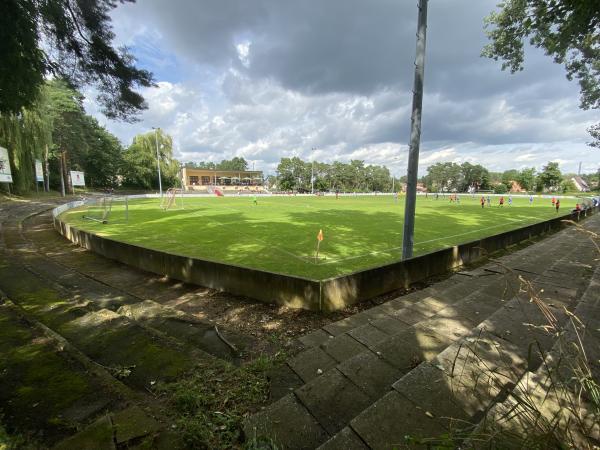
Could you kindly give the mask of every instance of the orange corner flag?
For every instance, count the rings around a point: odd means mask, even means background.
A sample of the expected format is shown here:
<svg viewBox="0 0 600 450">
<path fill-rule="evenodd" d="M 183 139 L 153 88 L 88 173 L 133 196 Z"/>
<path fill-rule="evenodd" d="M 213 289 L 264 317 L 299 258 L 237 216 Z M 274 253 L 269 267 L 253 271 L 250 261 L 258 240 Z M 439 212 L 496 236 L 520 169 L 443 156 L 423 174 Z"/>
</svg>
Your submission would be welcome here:
<svg viewBox="0 0 600 450">
<path fill-rule="evenodd" d="M 322 230 L 319 230 L 319 232 L 317 236 L 317 240 L 319 241 L 323 241 L 323 239 L 324 239 Z"/>
</svg>

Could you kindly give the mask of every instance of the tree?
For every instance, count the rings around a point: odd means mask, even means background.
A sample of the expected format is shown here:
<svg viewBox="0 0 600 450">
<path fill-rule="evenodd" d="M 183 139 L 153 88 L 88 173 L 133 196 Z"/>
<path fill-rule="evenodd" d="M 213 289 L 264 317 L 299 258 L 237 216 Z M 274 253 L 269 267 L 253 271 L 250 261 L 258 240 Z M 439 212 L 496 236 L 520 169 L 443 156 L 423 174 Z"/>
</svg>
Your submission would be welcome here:
<svg viewBox="0 0 600 450">
<path fill-rule="evenodd" d="M 553 191 L 558 189 L 562 180 L 562 176 L 561 172 L 559 168 L 559 163 L 555 162 L 549 162 L 545 167 L 544 165 L 542 172 L 539 174 L 538 179 L 539 183 L 545 188 L 549 190 Z"/>
<path fill-rule="evenodd" d="M 366 176 L 368 191 L 387 192 L 391 191 L 391 175 L 387 167 L 383 166 L 370 165 L 366 167 Z"/>
<path fill-rule="evenodd" d="M 428 166 L 427 184 L 428 190 L 439 191 L 459 191 L 463 184 L 463 174 L 461 166 L 452 162 L 447 162 L 443 163 L 437 163 L 429 167 Z"/>
<path fill-rule="evenodd" d="M 572 180 L 568 179 L 563 179 L 560 184 L 560 188 L 563 193 L 572 192 L 577 190 L 576 186 L 575 185 Z"/>
<path fill-rule="evenodd" d="M 514 169 L 510 169 L 505 171 L 502 173 L 502 183 L 510 187 L 512 186 L 512 182 L 517 180 L 519 174 L 518 170 Z"/>
<path fill-rule="evenodd" d="M 461 186 L 459 190 L 462 191 L 467 191 L 468 188 L 472 186 L 478 189 L 488 189 L 489 185 L 489 174 L 488 170 L 479 164 L 475 165 L 470 164 L 469 162 L 466 162 L 461 165 L 462 176 L 463 178 Z"/>
<path fill-rule="evenodd" d="M 80 87 L 89 84 L 94 85 L 99 91 L 98 99 L 106 117 L 132 121 L 136 114 L 146 107 L 143 97 L 135 91 L 136 88 L 153 86 L 152 73 L 135 68 L 133 58 L 125 48 L 116 49 L 112 46 L 113 34 L 111 28 L 110 12 L 119 4 L 113 0 L 5 0 L 0 5 L 0 113 L 18 113 L 25 107 L 31 107 L 37 99 L 46 78 L 50 75 L 64 79 L 70 87 Z"/>
<path fill-rule="evenodd" d="M 295 157 L 291 158 L 281 158 L 280 162 L 277 168 L 279 183 L 279 188 L 283 190 L 306 190 L 310 189 L 310 164 L 303 162 L 299 157 Z"/>
<path fill-rule="evenodd" d="M 123 164 L 123 149 L 121 144 L 118 139 L 104 128 L 99 125 L 96 119 L 86 115 L 87 128 L 89 137 L 87 138 L 88 148 L 84 159 L 81 163 L 81 168 L 85 171 L 86 177 L 86 183 L 91 187 L 116 187 L 118 184 L 118 175 Z"/>
<path fill-rule="evenodd" d="M 600 148 L 600 123 L 597 124 L 592 126 L 587 130 L 590 135 L 592 136 L 593 140 L 593 141 L 588 143 L 588 145 L 593 147 Z"/>
<path fill-rule="evenodd" d="M 520 186 L 527 191 L 533 191 L 535 184 L 535 168 L 529 168 L 519 171 L 516 180 Z"/>
<path fill-rule="evenodd" d="M 216 170 L 245 171 L 248 169 L 248 162 L 242 157 L 235 157 L 230 160 L 223 160 L 218 164 L 216 166 Z M 207 164 L 212 164 L 211 162 Z"/>
<path fill-rule="evenodd" d="M 156 153 L 156 143 L 158 142 L 162 184 L 163 188 L 173 187 L 179 185 L 179 163 L 172 156 L 172 138 L 161 130 L 158 130 L 135 136 L 131 144 L 126 150 L 123 155 L 123 165 L 122 169 L 123 179 L 123 184 L 128 186 L 146 189 L 154 188 L 159 189 Z"/>
<path fill-rule="evenodd" d="M 45 178 L 44 189 L 59 188 L 64 195 L 68 184 L 68 173 L 70 169 L 82 170 L 86 172 L 86 180 L 89 186 L 110 186 L 116 183 L 121 164 L 122 149 L 118 139 L 98 124 L 97 120 L 85 114 L 82 104 L 83 96 L 60 79 L 53 79 L 44 85 L 37 99 L 31 107 L 22 109 L 19 114 L 0 114 L 0 144 L 8 149 L 13 175 L 13 187 L 16 192 L 25 193 L 35 187 L 35 177 L 34 164 L 35 160 L 42 160 Z"/>
<path fill-rule="evenodd" d="M 499 194 L 505 194 L 509 191 L 509 187 L 504 183 L 500 183 L 494 186 L 494 193 Z"/>
<path fill-rule="evenodd" d="M 486 18 L 485 25 L 490 42 L 483 50 L 482 54 L 487 57 L 503 61 L 502 68 L 515 72 L 523 69 L 524 57 L 524 44 L 527 38 L 530 44 L 542 49 L 558 63 L 565 66 L 568 80 L 575 78 L 579 81 L 581 96 L 581 108 L 600 108 L 600 40 L 598 32 L 600 25 L 600 3 L 593 0 L 504 0 L 498 5 L 500 10 L 492 13 Z"/>
</svg>

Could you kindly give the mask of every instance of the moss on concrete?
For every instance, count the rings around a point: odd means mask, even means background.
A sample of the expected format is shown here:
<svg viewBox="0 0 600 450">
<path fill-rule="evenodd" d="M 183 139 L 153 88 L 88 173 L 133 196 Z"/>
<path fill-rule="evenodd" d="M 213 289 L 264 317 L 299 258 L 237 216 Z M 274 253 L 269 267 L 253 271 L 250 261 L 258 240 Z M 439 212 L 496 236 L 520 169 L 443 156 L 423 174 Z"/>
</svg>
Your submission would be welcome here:
<svg viewBox="0 0 600 450">
<path fill-rule="evenodd" d="M 50 441 L 67 433 L 78 424 L 70 423 L 63 414 L 77 402 L 91 400 L 98 395 L 99 388 L 80 367 L 57 352 L 53 343 L 31 329 L 16 316 L 5 306 L 0 306 L 0 410 L 8 427 L 26 434 L 44 433 L 45 439 Z"/>
</svg>

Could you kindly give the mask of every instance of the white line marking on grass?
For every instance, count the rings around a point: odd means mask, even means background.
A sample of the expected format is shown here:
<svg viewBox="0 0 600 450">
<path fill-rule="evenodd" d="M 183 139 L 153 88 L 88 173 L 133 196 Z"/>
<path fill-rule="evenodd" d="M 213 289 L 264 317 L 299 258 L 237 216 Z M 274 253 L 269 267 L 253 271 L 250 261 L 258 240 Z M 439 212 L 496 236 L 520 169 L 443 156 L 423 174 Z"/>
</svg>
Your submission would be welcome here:
<svg viewBox="0 0 600 450">
<path fill-rule="evenodd" d="M 307 264 L 315 264 L 310 257 L 299 256 L 295 254 L 263 240 L 252 235 L 244 233 L 239 229 L 236 229 L 236 233 L 240 234 L 259 242 L 268 247 L 283 253 Z M 235 224 L 239 227 L 240 225 L 239 221 L 224 222 L 216 220 L 212 214 L 208 216 L 205 216 L 209 221 L 224 226 Z M 217 207 L 242 213 L 247 212 L 223 205 L 217 205 Z M 258 219 L 244 219 L 247 221 L 256 221 L 263 222 L 263 217 Z M 189 214 L 191 215 L 204 215 L 197 211 L 195 212 Z M 289 217 L 283 217 L 282 215 L 281 219 L 289 219 Z"/>
<path fill-rule="evenodd" d="M 320 265 L 337 263 L 349 260 L 361 258 L 367 256 L 372 256 L 382 254 L 388 254 L 393 251 L 398 250 L 402 248 L 402 246 L 398 246 L 379 251 L 374 251 L 359 255 L 333 260 L 328 261 L 320 264 Z M 504 224 L 500 224 L 463 233 L 452 235 L 442 237 L 419 242 L 414 245 L 416 247 L 422 244 L 458 237 L 471 234 L 479 231 L 491 229 L 501 227 L 507 225 L 507 223 L 502 223 Z M 522 222 L 527 219 L 515 220 L 511 219 L 510 222 Z"/>
<path fill-rule="evenodd" d="M 479 231 L 497 228 L 507 225 L 507 223 L 504 223 L 492 226 L 483 228 L 478 228 L 477 230 L 473 230 L 468 232 L 452 235 L 428 240 L 419 242 L 414 245 L 418 245 L 433 242 L 450 238 L 458 237 L 471 234 Z M 509 219 L 509 222 L 522 222 L 526 220 L 526 219 L 517 220 Z"/>
<path fill-rule="evenodd" d="M 267 242 L 253 235 L 242 232 L 239 228 L 239 223 L 237 223 L 236 233 L 244 236 L 256 241 L 260 242 L 268 248 L 281 252 L 287 255 L 297 259 L 307 264 L 315 264 L 307 257 L 302 257 L 288 251 L 277 246 Z M 233 222 L 220 222 L 212 219 L 212 223 L 216 223 L 222 226 L 225 226 L 233 224 Z"/>
</svg>

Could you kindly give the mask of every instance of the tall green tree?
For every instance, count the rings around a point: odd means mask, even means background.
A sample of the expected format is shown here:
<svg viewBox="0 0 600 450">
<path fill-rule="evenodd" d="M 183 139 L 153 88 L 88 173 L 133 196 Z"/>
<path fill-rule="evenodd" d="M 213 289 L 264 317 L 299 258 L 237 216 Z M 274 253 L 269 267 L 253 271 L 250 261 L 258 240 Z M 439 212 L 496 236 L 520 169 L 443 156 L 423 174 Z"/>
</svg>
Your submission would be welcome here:
<svg viewBox="0 0 600 450">
<path fill-rule="evenodd" d="M 439 191 L 453 191 L 460 190 L 463 184 L 463 174 L 461 166 L 452 162 L 445 162 L 443 163 L 437 163 L 428 167 L 428 173 L 426 177 L 428 190 Z"/>
<path fill-rule="evenodd" d="M 517 179 L 519 175 L 519 171 L 515 169 L 511 169 L 507 170 L 502 173 L 502 177 L 501 179 L 502 183 L 509 187 L 511 187 L 513 181 L 517 181 Z"/>
<path fill-rule="evenodd" d="M 516 180 L 524 190 L 528 191 L 532 191 L 534 189 L 536 177 L 536 172 L 535 168 L 527 168 L 520 171 L 519 170 Z"/>
<path fill-rule="evenodd" d="M 248 162 L 242 157 L 235 157 L 230 160 L 223 160 L 218 164 L 216 165 L 216 169 L 219 170 L 244 171 L 248 170 Z M 207 163 L 210 164 L 215 164 L 211 163 Z"/>
<path fill-rule="evenodd" d="M 68 174 L 70 170 L 83 170 L 83 162 L 87 148 L 86 117 L 83 105 L 83 95 L 69 86 L 64 80 L 54 79 L 46 84 L 43 88 L 39 104 L 39 109 L 47 118 L 52 129 L 52 138 L 53 144 L 49 155 L 51 172 L 51 184 L 59 183 L 62 195 L 66 194 L 69 184 Z"/>
<path fill-rule="evenodd" d="M 543 169 L 538 176 L 538 181 L 545 189 L 553 191 L 558 189 L 563 179 L 562 174 L 559 168 L 559 162 L 549 162 Z"/>
<path fill-rule="evenodd" d="M 502 67 L 515 72 L 523 69 L 525 41 L 542 49 L 558 63 L 564 65 L 569 79 L 576 78 L 579 82 L 581 93 L 581 108 L 600 108 L 600 2 L 593 0 L 504 0 L 498 5 L 499 10 L 491 13 L 486 19 L 485 24 L 490 42 L 483 50 L 483 55 L 503 62 Z"/>
<path fill-rule="evenodd" d="M 33 110 L 23 110 L 21 114 L 0 114 L 0 146 L 7 148 L 13 181 L 13 190 L 17 193 L 25 193 L 34 188 L 35 179 L 34 164 L 36 159 L 43 159 L 44 152 L 52 143 L 51 131 L 47 118 L 34 108 Z"/>
<path fill-rule="evenodd" d="M 468 162 L 466 162 L 461 165 L 462 176 L 463 178 L 462 184 L 459 190 L 462 191 L 466 191 L 471 186 L 477 189 L 489 189 L 489 173 L 487 169 L 481 165 L 474 165 Z"/>
<path fill-rule="evenodd" d="M 123 155 L 123 164 L 122 168 L 123 184 L 127 186 L 145 189 L 158 189 L 159 185 L 158 179 L 157 160 L 157 141 L 160 164 L 163 189 L 180 185 L 179 176 L 180 164 L 173 158 L 172 137 L 160 130 L 158 130 L 135 136 L 131 144 L 125 151 Z"/>
<path fill-rule="evenodd" d="M 600 3 L 596 0 L 503 0 L 498 6 L 499 10 L 491 13 L 484 21 L 490 43 L 484 47 L 482 55 L 502 62 L 502 68 L 515 72 L 523 69 L 525 50 L 525 42 L 542 49 L 558 63 L 564 65 L 568 80 L 577 79 L 580 87 L 580 104 L 583 109 L 600 109 Z M 593 131 L 598 131 L 600 123 L 588 130 L 598 143 L 598 134 L 594 135 Z"/>
<path fill-rule="evenodd" d="M 91 188 L 115 187 L 119 184 L 118 177 L 120 171 L 123 164 L 123 149 L 120 141 L 103 127 L 99 125 L 96 119 L 86 115 L 85 119 L 87 127 L 87 151 L 85 157 L 81 162 L 81 166 L 86 175 L 86 182 Z"/>
<path fill-rule="evenodd" d="M 310 166 L 299 158 L 297 156 L 292 158 L 281 158 L 280 162 L 277 168 L 277 173 L 280 190 L 309 190 L 308 186 L 310 185 Z"/>
<path fill-rule="evenodd" d="M 588 145 L 593 147 L 600 148 L 600 123 L 599 123 L 595 125 L 594 125 L 589 128 L 588 127 L 588 131 L 591 136 L 593 140 L 592 141 L 588 143 Z"/>
<path fill-rule="evenodd" d="M 125 48 L 115 49 L 112 43 L 114 36 L 111 27 L 110 13 L 119 3 L 130 2 L 134 0 L 47 0 L 5 0 L 0 3 L 0 90 L 0 113 L 19 113 L 23 107 L 31 107 L 38 96 L 46 78 L 50 75 L 64 79 L 72 88 L 89 84 L 94 85 L 99 91 L 98 99 L 107 117 L 132 121 L 138 112 L 146 107 L 143 98 L 135 89 L 154 85 L 152 75 L 148 72 L 135 67 L 133 58 Z"/>
</svg>

